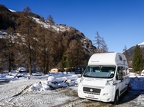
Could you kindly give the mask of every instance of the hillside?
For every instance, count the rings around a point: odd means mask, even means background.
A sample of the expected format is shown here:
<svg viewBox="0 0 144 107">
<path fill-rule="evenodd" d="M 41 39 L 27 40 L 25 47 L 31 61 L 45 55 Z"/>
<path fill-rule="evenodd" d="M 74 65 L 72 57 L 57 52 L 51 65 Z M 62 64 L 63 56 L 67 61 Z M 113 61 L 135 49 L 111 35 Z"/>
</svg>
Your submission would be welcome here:
<svg viewBox="0 0 144 107">
<path fill-rule="evenodd" d="M 134 52 L 134 50 L 135 46 L 130 47 L 127 51 L 128 52 L 130 61 L 132 61 L 133 56 Z M 143 52 L 144 50 L 144 42 L 140 43 L 136 45 L 139 45 Z"/>
<path fill-rule="evenodd" d="M 0 57 L 1 55 L 1 60 L 3 61 L 3 65 L 0 66 L 0 70 L 1 69 L 9 68 L 12 69 L 19 66 L 26 66 L 30 71 L 33 69 L 38 69 L 43 71 L 46 72 L 50 69 L 54 67 L 59 67 L 63 68 L 68 67 L 75 67 L 81 65 L 86 65 L 88 59 L 90 55 L 96 52 L 96 48 L 88 38 L 86 38 L 84 34 L 76 29 L 77 28 L 70 27 L 65 24 L 60 24 L 52 23 L 52 20 L 44 20 L 44 18 L 30 11 L 25 11 L 19 12 L 11 11 L 6 7 L 4 5 L 0 5 L 0 40 L 4 42 L 0 42 L 1 47 Z"/>
</svg>

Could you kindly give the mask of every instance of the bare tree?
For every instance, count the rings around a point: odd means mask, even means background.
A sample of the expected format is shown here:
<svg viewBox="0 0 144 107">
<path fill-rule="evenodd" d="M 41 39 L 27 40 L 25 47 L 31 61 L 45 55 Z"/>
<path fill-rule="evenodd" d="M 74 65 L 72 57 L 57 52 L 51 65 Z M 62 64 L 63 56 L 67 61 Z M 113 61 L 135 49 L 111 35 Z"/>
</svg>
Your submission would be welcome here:
<svg viewBox="0 0 144 107">
<path fill-rule="evenodd" d="M 8 27 L 7 33 L 8 39 L 7 44 L 8 48 L 7 52 L 8 56 L 8 62 L 9 68 L 8 66 L 9 69 L 9 73 L 11 70 L 12 69 L 13 69 L 15 64 L 14 63 L 14 49 L 15 51 L 14 43 L 13 39 L 15 35 L 15 30 L 14 29 L 10 27 L 9 29 Z"/>
<path fill-rule="evenodd" d="M 26 6 L 23 11 L 28 13 L 31 12 L 31 8 L 30 10 L 29 6 Z"/>
<path fill-rule="evenodd" d="M 55 54 L 56 52 L 57 47 L 53 47 L 57 44 L 59 43 L 56 42 L 55 44 L 54 37 L 54 32 L 50 31 L 42 26 L 39 26 L 37 29 L 36 33 L 37 33 L 38 46 L 37 47 L 37 61 L 36 61 L 40 69 L 44 71 L 44 73 L 48 73 L 49 69 L 54 63 L 53 64 L 53 59 L 55 60 L 57 59 Z M 58 56 L 58 53 L 57 54 Z"/>
<path fill-rule="evenodd" d="M 75 67 L 81 65 L 83 65 L 84 60 L 85 56 L 85 54 L 83 48 L 81 44 L 81 42 L 78 42 L 80 41 L 74 39 L 74 40 L 71 41 L 69 45 L 69 47 L 67 51 L 67 53 L 69 57 L 69 62 L 71 66 Z"/>
<path fill-rule="evenodd" d="M 95 39 L 96 37 L 95 43 L 95 47 L 96 45 L 97 51 L 95 52 L 99 53 L 103 53 L 108 52 L 108 49 L 106 44 L 104 40 L 104 38 L 100 37 L 99 33 L 97 31 L 96 35 Z"/>
<path fill-rule="evenodd" d="M 20 19 L 21 21 L 19 22 L 21 22 L 17 30 L 19 31 L 17 32 L 21 35 L 19 36 L 17 36 L 16 40 L 19 46 L 18 48 L 19 52 L 20 53 L 21 53 L 19 57 L 20 60 L 24 60 L 22 61 L 27 64 L 30 75 L 32 74 L 32 67 L 34 59 L 34 53 L 35 55 L 34 49 L 35 49 L 34 47 L 37 41 L 36 42 L 35 35 L 36 37 L 35 33 L 36 29 L 34 28 L 37 28 L 32 26 L 36 26 L 36 25 L 31 18 L 27 17 L 24 17 Z M 21 57 L 23 58 L 20 58 Z"/>
<path fill-rule="evenodd" d="M 50 15 L 49 14 L 48 21 L 50 24 L 54 24 L 55 23 L 52 16 Z"/>
<path fill-rule="evenodd" d="M 104 38 L 102 38 L 101 41 L 101 52 L 103 53 L 108 52 L 108 48 L 106 43 L 105 42 Z"/>
<path fill-rule="evenodd" d="M 101 42 L 101 37 L 100 37 L 98 32 L 97 31 L 96 35 L 95 39 L 96 37 L 96 43 L 97 51 L 99 54 L 100 50 Z"/>
<path fill-rule="evenodd" d="M 128 62 L 129 67 L 132 67 L 132 64 L 130 60 L 130 56 L 126 46 L 125 46 L 123 50 L 123 54 L 125 55 Z"/>
<path fill-rule="evenodd" d="M 8 57 L 7 52 L 6 54 L 7 48 L 7 40 L 5 39 L 0 39 L 0 71 L 7 67 L 8 67 L 8 62 L 7 64 L 8 60 L 7 62 Z"/>
</svg>

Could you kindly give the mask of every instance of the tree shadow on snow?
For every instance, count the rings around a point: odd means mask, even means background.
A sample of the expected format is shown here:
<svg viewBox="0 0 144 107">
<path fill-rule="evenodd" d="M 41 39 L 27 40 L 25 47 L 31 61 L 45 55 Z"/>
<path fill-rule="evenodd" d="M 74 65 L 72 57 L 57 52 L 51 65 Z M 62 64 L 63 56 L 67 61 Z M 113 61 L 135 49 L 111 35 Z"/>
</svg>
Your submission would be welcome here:
<svg viewBox="0 0 144 107">
<path fill-rule="evenodd" d="M 0 85 L 2 85 L 10 82 L 10 80 L 0 80 Z"/>
<path fill-rule="evenodd" d="M 125 93 L 121 96 L 120 97 L 119 104 L 123 104 L 124 103 L 129 102 L 135 99 L 139 96 L 143 94 L 144 94 L 144 90 L 129 90 L 129 91 Z"/>
</svg>

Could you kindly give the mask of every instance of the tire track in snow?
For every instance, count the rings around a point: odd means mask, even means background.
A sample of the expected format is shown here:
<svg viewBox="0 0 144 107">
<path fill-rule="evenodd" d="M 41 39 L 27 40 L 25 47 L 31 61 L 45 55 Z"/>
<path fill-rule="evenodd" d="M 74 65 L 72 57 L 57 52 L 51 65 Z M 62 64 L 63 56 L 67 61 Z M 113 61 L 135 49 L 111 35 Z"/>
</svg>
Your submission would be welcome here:
<svg viewBox="0 0 144 107">
<path fill-rule="evenodd" d="M 10 107 L 15 107 L 16 105 L 16 104 L 12 102 L 15 98 L 23 94 L 32 84 L 31 84 L 27 86 L 21 90 L 21 91 L 14 95 L 10 97 L 2 99 L 1 101 L 0 99 L 0 102 L 4 102 L 2 103 L 0 103 L 0 107 L 7 107 L 5 106 Z M 11 102 L 11 103 L 10 104 L 10 102 Z"/>
<path fill-rule="evenodd" d="M 3 84 L 0 88 L 1 93 L 2 92 L 0 96 L 1 97 L 0 102 L 0 107 L 15 107 L 16 104 L 13 102 L 14 99 L 21 95 L 25 93 L 28 88 L 34 83 L 36 82 L 32 80 L 32 81 L 27 82 L 29 83 L 25 83 L 25 81 L 21 81 L 17 83 L 17 82 L 14 81 L 14 82 L 4 85 Z"/>
<path fill-rule="evenodd" d="M 87 101 L 87 99 L 77 99 L 75 100 L 66 102 L 66 103 L 58 105 L 60 107 L 75 107 L 76 105 L 81 103 Z M 56 106 L 51 106 L 54 107 L 58 107 Z"/>
<path fill-rule="evenodd" d="M 30 87 L 34 84 L 31 84 L 27 86 L 19 92 L 17 94 L 13 95 L 9 101 L 10 102 L 15 98 L 21 95 L 28 89 L 30 88 L 28 87 Z"/>
</svg>

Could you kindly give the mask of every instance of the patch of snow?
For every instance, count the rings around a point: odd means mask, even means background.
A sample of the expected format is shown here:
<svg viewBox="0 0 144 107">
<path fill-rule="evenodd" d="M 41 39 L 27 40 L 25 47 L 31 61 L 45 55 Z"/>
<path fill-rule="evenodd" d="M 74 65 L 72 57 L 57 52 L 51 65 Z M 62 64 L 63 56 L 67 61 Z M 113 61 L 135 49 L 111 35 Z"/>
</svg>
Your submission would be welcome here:
<svg viewBox="0 0 144 107">
<path fill-rule="evenodd" d="M 9 9 L 11 12 L 17 12 L 15 10 Z"/>
<path fill-rule="evenodd" d="M 3 39 L 7 38 L 6 34 L 7 36 L 7 32 L 5 30 L 1 30 L 3 31 L 0 31 L 0 38 L 4 38 Z"/>
<path fill-rule="evenodd" d="M 32 17 L 37 23 L 44 26 L 45 28 L 49 28 L 50 26 L 50 24 L 45 23 L 41 21 L 40 20 L 40 19 L 33 17 Z"/>
<path fill-rule="evenodd" d="M 46 28 L 51 28 L 57 31 L 65 32 L 66 30 L 70 30 L 70 28 L 66 26 L 58 25 L 52 25 L 48 23 L 40 21 L 40 19 L 33 17 L 32 17 L 36 22 Z"/>
<path fill-rule="evenodd" d="M 144 42 L 137 44 L 141 47 L 144 47 Z"/>
<path fill-rule="evenodd" d="M 137 45 L 144 45 L 144 42 L 140 43 Z"/>
</svg>

